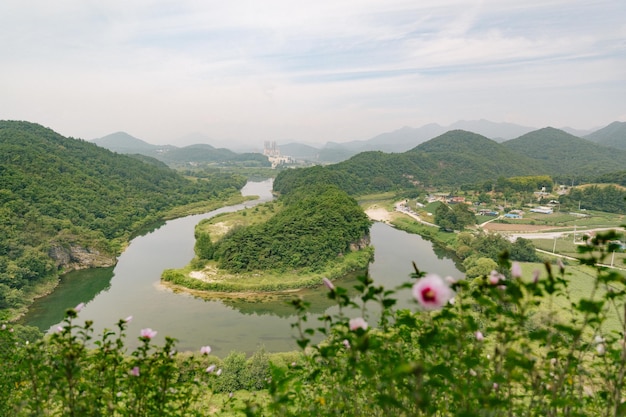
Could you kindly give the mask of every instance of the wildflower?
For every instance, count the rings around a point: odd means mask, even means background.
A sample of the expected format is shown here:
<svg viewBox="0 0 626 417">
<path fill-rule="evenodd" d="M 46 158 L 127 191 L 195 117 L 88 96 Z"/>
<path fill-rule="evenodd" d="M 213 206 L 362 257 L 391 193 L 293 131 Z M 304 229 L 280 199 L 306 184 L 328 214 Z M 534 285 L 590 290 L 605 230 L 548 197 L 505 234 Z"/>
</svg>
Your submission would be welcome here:
<svg viewBox="0 0 626 417">
<path fill-rule="evenodd" d="M 333 291 L 335 290 L 335 286 L 334 285 L 328 278 L 324 277 L 323 280 L 324 285 L 331 291 Z"/>
<path fill-rule="evenodd" d="M 477 372 L 475 370 L 471 369 L 470 368 L 469 373 L 472 377 L 476 377 L 477 376 Z"/>
<path fill-rule="evenodd" d="M 85 303 L 82 303 L 82 302 L 78 304 L 74 309 L 76 312 L 77 313 L 81 311 L 85 306 Z"/>
<path fill-rule="evenodd" d="M 597 350 L 598 355 L 603 355 L 605 352 L 605 347 L 603 343 L 599 343 L 596 347 L 596 352 Z"/>
<path fill-rule="evenodd" d="M 422 308 L 428 310 L 432 310 L 441 308 L 453 298 L 454 292 L 441 277 L 435 274 L 428 274 L 413 285 L 413 296 L 414 296 Z"/>
<path fill-rule="evenodd" d="M 455 284 L 458 280 L 455 278 L 450 276 L 446 276 L 444 279 L 444 282 L 445 280 L 446 284 L 451 285 Z"/>
<path fill-rule="evenodd" d="M 217 370 L 216 375 L 219 376 L 222 374 L 222 370 L 221 368 Z"/>
<path fill-rule="evenodd" d="M 5 330 L 6 328 L 6 324 L 2 324 L 1 329 L 1 330 Z"/>
<path fill-rule="evenodd" d="M 215 370 L 216 366 L 215 364 L 211 364 L 210 366 L 206 368 L 206 372 L 208 373 L 212 373 Z"/>
<path fill-rule="evenodd" d="M 138 366 L 136 366 L 132 368 L 130 372 L 130 375 L 137 377 L 140 375 L 140 371 Z"/>
<path fill-rule="evenodd" d="M 366 331 L 368 327 L 368 323 L 361 317 L 356 317 L 358 318 L 354 318 L 349 321 L 349 328 L 351 331 L 355 331 L 360 328 Z"/>
<path fill-rule="evenodd" d="M 500 281 L 505 279 L 505 277 L 501 274 L 495 270 L 492 270 L 488 279 L 490 284 L 493 285 L 497 285 Z"/>
<path fill-rule="evenodd" d="M 535 269 L 533 272 L 533 283 L 535 284 L 539 281 L 540 271 L 541 270 Z"/>
<path fill-rule="evenodd" d="M 206 355 L 210 354 L 212 349 L 211 348 L 210 346 L 202 346 L 200 349 L 200 353 L 204 355 Z"/>
<path fill-rule="evenodd" d="M 493 390 L 498 390 L 499 386 L 499 384 L 495 382 L 493 384 Z"/>
<path fill-rule="evenodd" d="M 130 323 L 132 321 L 133 317 L 132 315 L 129 316 L 124 319 L 125 324 L 126 323 Z"/>
<path fill-rule="evenodd" d="M 484 336 L 481 331 L 477 331 L 476 330 L 475 335 L 477 341 L 482 341 L 484 340 Z"/>
<path fill-rule="evenodd" d="M 232 398 L 234 394 L 231 392 L 229 394 L 229 398 Z"/>
<path fill-rule="evenodd" d="M 511 273 L 512 277 L 517 278 L 521 278 L 522 276 L 522 271 L 521 264 L 518 262 L 513 262 L 511 270 Z"/>
<path fill-rule="evenodd" d="M 141 337 L 144 338 L 151 339 L 155 337 L 157 333 L 157 331 L 155 331 L 150 328 L 144 328 L 146 329 L 142 329 L 140 333 Z"/>
<path fill-rule="evenodd" d="M 350 342 L 346 339 L 345 338 L 342 342 L 343 344 L 346 349 L 350 349 L 351 347 Z"/>
</svg>

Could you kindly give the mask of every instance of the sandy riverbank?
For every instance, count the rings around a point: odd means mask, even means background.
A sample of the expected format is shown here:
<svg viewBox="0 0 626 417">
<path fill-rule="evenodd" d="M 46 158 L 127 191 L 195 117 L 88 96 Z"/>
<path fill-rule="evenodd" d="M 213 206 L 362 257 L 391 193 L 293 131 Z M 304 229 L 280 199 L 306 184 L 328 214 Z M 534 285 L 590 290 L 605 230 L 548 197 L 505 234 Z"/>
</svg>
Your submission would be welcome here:
<svg viewBox="0 0 626 417">
<path fill-rule="evenodd" d="M 368 207 L 365 211 L 366 214 L 371 220 L 383 222 L 391 222 L 391 213 L 384 208 L 375 205 Z"/>
</svg>

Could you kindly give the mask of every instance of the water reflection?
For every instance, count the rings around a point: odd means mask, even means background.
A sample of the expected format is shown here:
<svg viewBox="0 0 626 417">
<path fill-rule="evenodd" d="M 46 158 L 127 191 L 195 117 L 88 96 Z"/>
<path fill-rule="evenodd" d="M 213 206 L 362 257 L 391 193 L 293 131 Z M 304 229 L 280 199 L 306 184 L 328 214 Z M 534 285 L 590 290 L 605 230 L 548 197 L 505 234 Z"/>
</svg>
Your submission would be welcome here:
<svg viewBox="0 0 626 417">
<path fill-rule="evenodd" d="M 128 329 L 127 345 L 130 350 L 139 345 L 138 337 L 141 328 L 149 327 L 159 331 L 154 343 L 162 344 L 166 335 L 179 339 L 178 350 L 195 350 L 210 343 L 217 355 L 227 355 L 232 349 L 251 353 L 261 344 L 270 352 L 297 350 L 292 326 L 295 310 L 287 303 L 294 295 L 278 297 L 266 303 L 254 302 L 244 299 L 210 300 L 198 299 L 188 294 L 169 291 L 159 284 L 163 269 L 184 267 L 193 257 L 194 227 L 200 220 L 225 212 L 239 210 L 271 199 L 272 180 L 259 183 L 249 183 L 244 190 L 244 195 L 260 195 L 261 199 L 199 215 L 169 221 L 154 231 L 134 239 L 119 258 L 115 268 L 74 272 L 67 275 L 53 293 L 36 301 L 21 323 L 36 326 L 45 331 L 53 331 L 62 319 L 66 310 L 84 301 L 87 305 L 79 315 L 79 320 L 93 320 L 96 336 L 106 328 L 112 328 L 118 320 L 131 315 L 135 316 Z M 411 262 L 415 261 L 420 269 L 460 278 L 462 274 L 456 269 L 453 261 L 447 258 L 439 259 L 431 242 L 381 223 L 375 223 L 371 230 L 371 242 L 375 249 L 374 262 L 370 265 L 368 273 L 376 285 L 394 288 L 407 281 L 412 270 Z M 307 289 L 297 294 L 311 304 L 309 323 L 314 327 L 322 314 L 334 314 L 338 311 L 334 301 L 327 299 L 327 289 L 322 286 L 316 289 Z M 414 307 L 409 292 L 405 291 L 397 295 L 399 307 Z M 339 281 L 335 284 L 350 290 L 357 282 L 356 273 Z"/>
<path fill-rule="evenodd" d="M 19 323 L 38 327 L 41 330 L 45 331 L 62 320 L 67 309 L 75 306 L 82 302 L 91 300 L 101 293 L 110 289 L 112 280 L 114 267 L 100 268 L 70 272 L 62 277 L 59 285 L 52 293 L 45 297 L 45 302 L 36 302 L 29 310 L 27 314 L 20 319 Z"/>
<path fill-rule="evenodd" d="M 277 294 L 269 294 L 265 296 L 253 299 L 241 298 L 229 298 L 220 300 L 223 304 L 232 308 L 245 315 L 254 315 L 258 316 L 269 315 L 285 318 L 295 318 L 296 312 L 291 302 L 296 297 L 301 298 L 310 304 L 309 313 L 316 315 L 324 314 L 330 308 L 336 306 L 337 302 L 328 298 L 326 289 L 325 288 L 305 289 L 295 293 Z M 336 281 L 335 284 L 348 289 L 348 296 L 352 298 L 358 293 L 353 287 L 359 283 L 357 276 L 366 274 L 368 271 L 362 271 L 358 273 L 353 273 Z"/>
</svg>

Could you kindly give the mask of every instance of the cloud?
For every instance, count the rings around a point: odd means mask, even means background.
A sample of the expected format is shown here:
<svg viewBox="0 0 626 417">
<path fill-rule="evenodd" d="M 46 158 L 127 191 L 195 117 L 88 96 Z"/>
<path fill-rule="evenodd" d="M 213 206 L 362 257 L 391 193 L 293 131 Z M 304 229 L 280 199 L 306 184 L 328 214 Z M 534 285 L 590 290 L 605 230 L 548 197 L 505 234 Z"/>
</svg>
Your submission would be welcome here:
<svg viewBox="0 0 626 417">
<path fill-rule="evenodd" d="M 210 136 L 253 141 L 288 138 L 314 141 L 362 139 L 405 125 L 415 126 L 431 122 L 450 123 L 459 119 L 480 118 L 539 126 L 560 123 L 582 128 L 606 124 L 623 116 L 626 61 L 626 5 L 620 0 L 606 0 L 590 3 L 580 0 L 479 1 L 327 0 L 299 4 L 284 0 L 252 1 L 148 0 L 93 2 L 70 0 L 61 2 L 8 0 L 0 3 L 0 61 L 1 117 L 25 119 L 47 124 L 67 135 L 90 138 L 121 130 L 155 142 L 169 142 L 192 131 L 202 131 Z"/>
</svg>

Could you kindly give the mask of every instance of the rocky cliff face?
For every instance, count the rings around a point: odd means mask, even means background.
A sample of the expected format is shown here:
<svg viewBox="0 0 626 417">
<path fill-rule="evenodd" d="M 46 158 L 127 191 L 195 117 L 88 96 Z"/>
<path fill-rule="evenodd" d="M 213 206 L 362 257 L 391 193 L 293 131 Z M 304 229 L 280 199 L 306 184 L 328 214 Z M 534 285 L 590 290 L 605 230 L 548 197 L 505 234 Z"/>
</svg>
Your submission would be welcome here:
<svg viewBox="0 0 626 417">
<path fill-rule="evenodd" d="M 114 256 L 92 248 L 87 248 L 77 245 L 61 246 L 63 245 L 53 245 L 48 253 L 55 263 L 58 269 L 62 269 L 66 271 L 84 269 L 98 267 L 109 267 L 115 265 L 117 260 Z"/>
<path fill-rule="evenodd" d="M 364 249 L 370 245 L 370 236 L 368 235 L 364 235 L 360 240 L 350 243 L 350 251 L 357 251 L 363 249 Z"/>
</svg>

